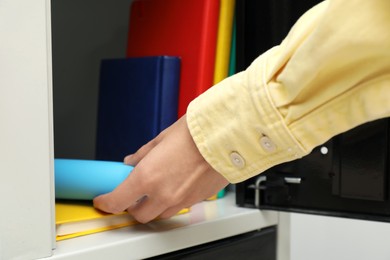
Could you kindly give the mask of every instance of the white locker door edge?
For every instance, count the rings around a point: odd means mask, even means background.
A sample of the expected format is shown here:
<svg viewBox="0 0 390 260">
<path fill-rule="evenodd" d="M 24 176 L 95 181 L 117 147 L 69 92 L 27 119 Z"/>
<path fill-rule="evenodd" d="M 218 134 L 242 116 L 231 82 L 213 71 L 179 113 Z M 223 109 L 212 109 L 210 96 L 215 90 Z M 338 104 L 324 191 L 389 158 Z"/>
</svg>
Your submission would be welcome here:
<svg viewBox="0 0 390 260">
<path fill-rule="evenodd" d="M 45 257 L 52 255 L 53 237 L 53 176 L 52 120 L 51 91 L 51 80 L 50 27 L 48 17 L 50 7 L 48 0 L 0 0 L 0 7 L 0 176 L 0 203 L 1 207 L 0 222 L 0 259 L 33 259 Z"/>
</svg>

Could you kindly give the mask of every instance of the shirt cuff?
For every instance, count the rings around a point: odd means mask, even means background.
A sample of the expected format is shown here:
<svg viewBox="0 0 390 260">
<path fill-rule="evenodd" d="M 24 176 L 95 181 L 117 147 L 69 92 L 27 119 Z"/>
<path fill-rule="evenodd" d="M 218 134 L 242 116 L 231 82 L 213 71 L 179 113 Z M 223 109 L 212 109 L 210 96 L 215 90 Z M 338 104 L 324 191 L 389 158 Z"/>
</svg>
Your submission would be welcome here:
<svg viewBox="0 0 390 260">
<path fill-rule="evenodd" d="M 275 165 L 299 158 L 309 153 L 292 134 L 286 125 L 281 115 L 273 103 L 267 88 L 267 60 L 278 51 L 274 48 L 262 55 L 252 63 L 247 70 L 228 78 L 214 86 L 190 103 L 187 112 L 187 123 L 191 134 L 201 154 L 210 165 L 232 183 L 240 182 L 258 174 Z"/>
</svg>

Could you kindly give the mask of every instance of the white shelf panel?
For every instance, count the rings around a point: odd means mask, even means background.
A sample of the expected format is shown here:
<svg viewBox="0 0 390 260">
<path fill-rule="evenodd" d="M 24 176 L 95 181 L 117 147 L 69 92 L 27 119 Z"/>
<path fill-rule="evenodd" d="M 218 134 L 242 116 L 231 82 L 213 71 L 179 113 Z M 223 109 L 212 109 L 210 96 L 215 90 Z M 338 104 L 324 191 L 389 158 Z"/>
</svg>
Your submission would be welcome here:
<svg viewBox="0 0 390 260">
<path fill-rule="evenodd" d="M 158 221 L 144 225 L 138 225 L 71 239 L 58 242 L 51 259 L 108 259 L 112 258 L 117 260 L 122 259 L 140 259 L 163 254 L 213 241 L 278 224 L 277 223 L 277 213 L 268 211 L 260 211 L 256 209 L 239 208 L 235 204 L 234 194 L 230 193 L 225 198 L 214 201 L 206 201 L 193 206 L 190 213 L 185 214 L 171 218 L 171 219 Z"/>
</svg>

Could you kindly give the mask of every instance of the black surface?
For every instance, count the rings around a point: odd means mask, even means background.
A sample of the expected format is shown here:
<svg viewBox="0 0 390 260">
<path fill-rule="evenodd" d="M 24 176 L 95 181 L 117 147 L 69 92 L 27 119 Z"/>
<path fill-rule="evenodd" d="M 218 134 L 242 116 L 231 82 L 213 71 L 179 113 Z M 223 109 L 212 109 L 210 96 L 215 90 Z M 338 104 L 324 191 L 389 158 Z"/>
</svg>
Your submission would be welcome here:
<svg viewBox="0 0 390 260">
<path fill-rule="evenodd" d="M 301 0 L 297 1 L 285 0 L 237 0 L 236 5 L 236 19 L 237 27 L 236 52 L 237 56 L 236 63 L 236 67 L 237 71 L 241 71 L 247 68 L 255 58 L 272 47 L 281 43 L 288 33 L 291 28 L 301 15 L 313 6 L 322 1 L 318 0 Z"/>
<path fill-rule="evenodd" d="M 357 218 L 384 221 L 390 221 L 389 162 L 389 119 L 384 119 L 366 124 L 334 138 L 324 144 L 328 150 L 326 156 L 320 152 L 321 146 L 313 150 L 311 154 L 299 160 L 274 167 L 261 175 L 267 176 L 267 181 L 261 185 L 260 199 L 261 204 L 260 208 Z M 237 62 L 236 66 L 238 71 L 246 69 L 254 59 L 273 46 L 280 44 L 290 29 L 300 16 L 310 8 L 321 1 L 315 0 L 294 1 L 284 0 L 237 0 L 236 5 L 237 37 Z M 236 201 L 239 206 L 250 207 L 255 207 L 255 191 L 253 187 L 256 177 L 236 185 Z M 290 184 L 285 182 L 284 177 L 301 177 L 301 184 Z"/>
<path fill-rule="evenodd" d="M 389 166 L 390 157 L 389 152 L 389 144 L 390 120 L 386 118 L 365 124 L 357 127 L 332 139 L 323 145 L 329 151 L 325 155 L 321 153 L 321 146 L 314 149 L 312 153 L 301 159 L 274 167 L 263 173 L 267 177 L 267 181 L 263 183 L 260 194 L 261 208 L 268 209 L 328 215 L 390 222 L 390 215 Z M 254 207 L 254 191 L 249 186 L 255 184 L 256 178 L 253 178 L 237 186 L 237 205 Z M 284 177 L 298 177 L 302 180 L 301 184 L 291 184 L 285 182 Z"/>
<path fill-rule="evenodd" d="M 239 235 L 194 247 L 159 256 L 148 259 L 168 260 L 179 259 L 193 260 L 198 259 L 214 259 L 235 260 L 239 259 L 252 260 L 258 259 L 267 260 L 276 260 L 276 228 L 275 226 Z"/>
</svg>

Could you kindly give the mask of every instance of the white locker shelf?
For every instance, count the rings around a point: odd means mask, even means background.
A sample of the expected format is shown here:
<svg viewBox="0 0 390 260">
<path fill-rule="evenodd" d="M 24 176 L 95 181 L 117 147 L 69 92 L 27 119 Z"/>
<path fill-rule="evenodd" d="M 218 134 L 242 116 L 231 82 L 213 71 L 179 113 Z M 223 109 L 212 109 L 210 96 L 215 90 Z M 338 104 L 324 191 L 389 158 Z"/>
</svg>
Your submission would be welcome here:
<svg viewBox="0 0 390 260">
<path fill-rule="evenodd" d="M 110 231 L 103 232 L 58 242 L 53 255 L 50 259 L 108 259 L 112 257 L 116 259 L 140 259 L 159 255 L 221 239 L 270 226 L 277 224 L 277 213 L 269 211 L 260 211 L 256 209 L 241 208 L 236 206 L 234 200 L 234 194 L 230 193 L 225 198 L 214 201 L 207 201 L 196 204 L 192 207 L 190 212 L 185 214 L 176 216 L 170 219 L 157 221 L 147 224 L 142 224 Z"/>
</svg>

